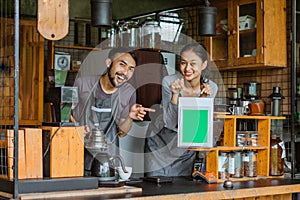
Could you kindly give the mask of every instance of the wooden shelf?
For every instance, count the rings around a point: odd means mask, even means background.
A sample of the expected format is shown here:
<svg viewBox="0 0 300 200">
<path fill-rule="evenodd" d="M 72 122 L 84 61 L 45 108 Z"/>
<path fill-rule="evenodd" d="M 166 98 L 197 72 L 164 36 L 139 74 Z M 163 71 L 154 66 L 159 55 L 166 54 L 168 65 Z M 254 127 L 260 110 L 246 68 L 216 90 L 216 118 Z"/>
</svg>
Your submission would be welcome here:
<svg viewBox="0 0 300 200">
<path fill-rule="evenodd" d="M 103 49 L 100 48 L 91 47 L 79 46 L 73 46 L 59 45 L 54 45 L 55 48 L 71 49 L 86 50 L 99 50 L 99 51 Z"/>
<path fill-rule="evenodd" d="M 271 119 L 280 120 L 280 119 L 282 120 L 287 119 L 283 116 L 255 116 L 243 115 L 239 116 L 235 115 L 221 115 L 217 114 L 213 116 L 216 118 L 231 119 Z"/>
<path fill-rule="evenodd" d="M 190 150 L 206 152 L 206 168 L 207 172 L 212 172 L 216 174 L 218 182 L 222 181 L 218 176 L 218 158 L 220 152 L 245 151 L 249 150 L 253 150 L 257 152 L 257 177 L 250 177 L 236 178 L 232 181 L 251 180 L 255 180 L 259 178 L 265 177 L 271 177 L 269 174 L 269 167 L 270 145 L 270 140 L 271 120 L 283 120 L 286 118 L 283 116 L 246 116 L 248 115 L 240 116 L 219 114 L 215 114 L 213 118 L 224 119 L 224 146 L 219 146 L 211 148 L 190 148 Z M 244 147 L 236 146 L 236 138 L 237 130 L 236 132 L 237 122 L 238 119 L 250 119 L 257 120 L 257 124 L 258 142 L 259 146 L 246 146 Z M 278 176 L 275 177 L 278 178 Z"/>
<path fill-rule="evenodd" d="M 227 151 L 244 150 L 258 150 L 267 149 L 270 147 L 264 146 L 250 146 L 240 147 L 224 146 L 216 146 L 218 147 L 208 148 L 189 148 L 189 150 L 200 151 Z"/>
<path fill-rule="evenodd" d="M 254 34 L 256 32 L 256 28 L 252 28 L 254 29 L 249 29 L 241 30 L 240 29 L 239 34 Z"/>
</svg>

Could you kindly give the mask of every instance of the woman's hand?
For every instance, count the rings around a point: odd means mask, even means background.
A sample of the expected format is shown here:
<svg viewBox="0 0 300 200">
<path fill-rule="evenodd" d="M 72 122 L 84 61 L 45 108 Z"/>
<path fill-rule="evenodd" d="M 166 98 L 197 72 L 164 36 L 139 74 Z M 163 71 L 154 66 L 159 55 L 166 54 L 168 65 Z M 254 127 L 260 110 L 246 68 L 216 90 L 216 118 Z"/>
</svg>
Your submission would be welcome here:
<svg viewBox="0 0 300 200">
<path fill-rule="evenodd" d="M 184 82 L 184 80 L 185 79 L 181 78 L 176 80 L 172 83 L 171 82 L 170 88 L 173 94 L 174 95 L 178 95 L 181 91 L 182 93 L 182 95 L 186 97 L 191 97 L 196 96 L 197 92 L 196 94 L 191 87 L 187 87 Z"/>
<path fill-rule="evenodd" d="M 208 84 L 202 84 L 201 87 L 201 94 L 200 92 L 201 96 L 200 94 L 201 97 L 206 97 L 208 95 L 212 95 L 213 94 L 213 90 L 211 86 Z"/>
<path fill-rule="evenodd" d="M 142 105 L 138 104 L 134 104 L 131 108 L 129 114 L 129 116 L 131 119 L 143 121 L 144 117 L 145 116 L 147 112 L 155 112 L 155 110 L 150 108 L 143 107 Z"/>
<path fill-rule="evenodd" d="M 170 88 L 173 94 L 179 94 L 182 89 L 184 86 L 184 80 L 182 77 L 181 79 L 177 79 L 172 83 L 170 84 Z"/>
</svg>

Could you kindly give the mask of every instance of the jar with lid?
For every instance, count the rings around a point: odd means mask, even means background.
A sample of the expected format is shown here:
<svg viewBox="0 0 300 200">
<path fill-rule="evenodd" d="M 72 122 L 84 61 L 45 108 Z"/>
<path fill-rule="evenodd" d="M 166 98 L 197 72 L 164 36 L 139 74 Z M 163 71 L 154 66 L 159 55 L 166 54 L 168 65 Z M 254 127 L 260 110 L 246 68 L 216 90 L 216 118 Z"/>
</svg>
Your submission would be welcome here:
<svg viewBox="0 0 300 200">
<path fill-rule="evenodd" d="M 234 168 L 234 172 L 233 177 L 238 178 L 240 178 L 244 176 L 244 169 L 243 164 L 242 151 L 235 151 L 234 154 L 234 163 L 235 161 Z"/>
<path fill-rule="evenodd" d="M 257 153 L 253 151 L 247 151 L 246 153 L 245 151 L 243 158 L 244 172 L 244 176 L 251 177 L 256 177 L 257 175 Z"/>
<path fill-rule="evenodd" d="M 241 146 L 239 147 L 247 146 L 247 132 L 241 131 L 237 131 L 236 138 L 236 146 Z"/>
<path fill-rule="evenodd" d="M 229 154 L 228 152 L 228 173 L 229 177 L 234 177 L 235 171 L 235 158 L 234 154 L 235 156 L 234 152 L 230 152 Z"/>
<path fill-rule="evenodd" d="M 155 21 L 150 18 L 147 18 L 145 22 L 142 26 L 142 40 L 141 38 L 142 43 L 142 47 L 147 48 L 160 48 L 161 36 L 161 28 L 158 21 Z"/>
<path fill-rule="evenodd" d="M 123 47 L 139 47 L 140 42 L 139 31 L 140 33 L 140 28 L 138 24 L 138 21 L 131 20 L 126 22 L 122 25 L 122 31 L 121 38 Z"/>
<path fill-rule="evenodd" d="M 270 169 L 269 174 L 272 176 L 278 176 L 283 175 L 284 171 L 284 158 L 283 147 L 284 147 L 283 143 L 280 139 L 280 138 L 275 135 L 277 134 L 272 134 L 271 138 L 270 147 Z"/>
<path fill-rule="evenodd" d="M 218 175 L 219 179 L 220 179 L 224 180 L 228 178 L 228 156 L 226 152 L 221 152 L 218 158 Z"/>
<path fill-rule="evenodd" d="M 258 132 L 254 131 L 255 132 L 250 133 L 250 136 L 248 140 L 248 145 L 251 146 L 258 146 L 259 145 L 258 142 Z"/>
</svg>

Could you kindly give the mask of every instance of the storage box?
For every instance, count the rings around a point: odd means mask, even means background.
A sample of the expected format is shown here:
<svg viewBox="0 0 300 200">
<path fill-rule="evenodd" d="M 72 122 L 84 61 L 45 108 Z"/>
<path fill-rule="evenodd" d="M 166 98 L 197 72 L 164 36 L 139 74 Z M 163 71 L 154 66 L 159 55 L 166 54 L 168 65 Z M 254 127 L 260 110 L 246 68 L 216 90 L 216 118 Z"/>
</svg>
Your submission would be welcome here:
<svg viewBox="0 0 300 200">
<path fill-rule="evenodd" d="M 18 141 L 18 152 L 19 156 L 18 163 L 18 178 L 21 179 L 43 178 L 43 171 L 42 138 L 42 130 L 37 128 L 27 128 L 19 130 Z M 13 175 L 14 143 L 14 130 L 7 130 L 7 155 L 8 179 L 13 180 Z"/>
<path fill-rule="evenodd" d="M 251 29 L 255 28 L 256 24 L 256 22 L 255 18 L 249 15 L 247 15 L 239 17 L 239 30 L 242 30 Z"/>
<path fill-rule="evenodd" d="M 80 177 L 84 175 L 84 127 L 43 127 L 43 148 L 45 156 L 43 166 L 44 164 L 44 177 L 56 178 L 69 177 Z"/>
</svg>

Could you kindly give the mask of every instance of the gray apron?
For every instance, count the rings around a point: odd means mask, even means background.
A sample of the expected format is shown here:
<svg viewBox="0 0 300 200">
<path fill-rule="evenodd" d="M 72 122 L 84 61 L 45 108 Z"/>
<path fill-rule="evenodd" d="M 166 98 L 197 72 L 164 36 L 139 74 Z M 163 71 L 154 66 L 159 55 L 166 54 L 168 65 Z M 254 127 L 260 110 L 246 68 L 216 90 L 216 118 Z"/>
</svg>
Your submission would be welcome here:
<svg viewBox="0 0 300 200">
<path fill-rule="evenodd" d="M 91 106 L 91 112 L 92 112 L 90 116 L 94 118 L 95 117 L 97 118 L 97 122 L 99 122 L 99 128 L 104 131 L 108 145 L 108 153 L 111 155 L 119 155 L 119 140 L 117 132 L 117 126 L 115 122 L 116 113 L 118 105 L 118 98 L 113 98 L 117 96 L 118 95 L 112 95 L 111 98 L 101 99 L 94 99 L 94 106 Z M 85 176 L 89 176 L 91 173 L 91 167 L 93 159 L 93 157 L 91 153 L 85 148 L 84 158 L 85 160 L 84 164 Z M 103 110 L 108 110 L 104 112 L 101 112 L 101 108 Z M 98 109 L 99 111 L 95 110 Z M 114 104 L 114 106 L 111 105 Z"/>
<path fill-rule="evenodd" d="M 164 127 L 159 132 L 153 133 L 153 129 L 151 129 L 151 124 L 149 128 L 145 144 L 145 176 L 191 176 L 193 167 L 193 163 L 195 159 L 196 155 L 196 151 L 190 151 L 183 148 L 177 148 L 177 142 L 178 136 L 177 132 Z"/>
</svg>

